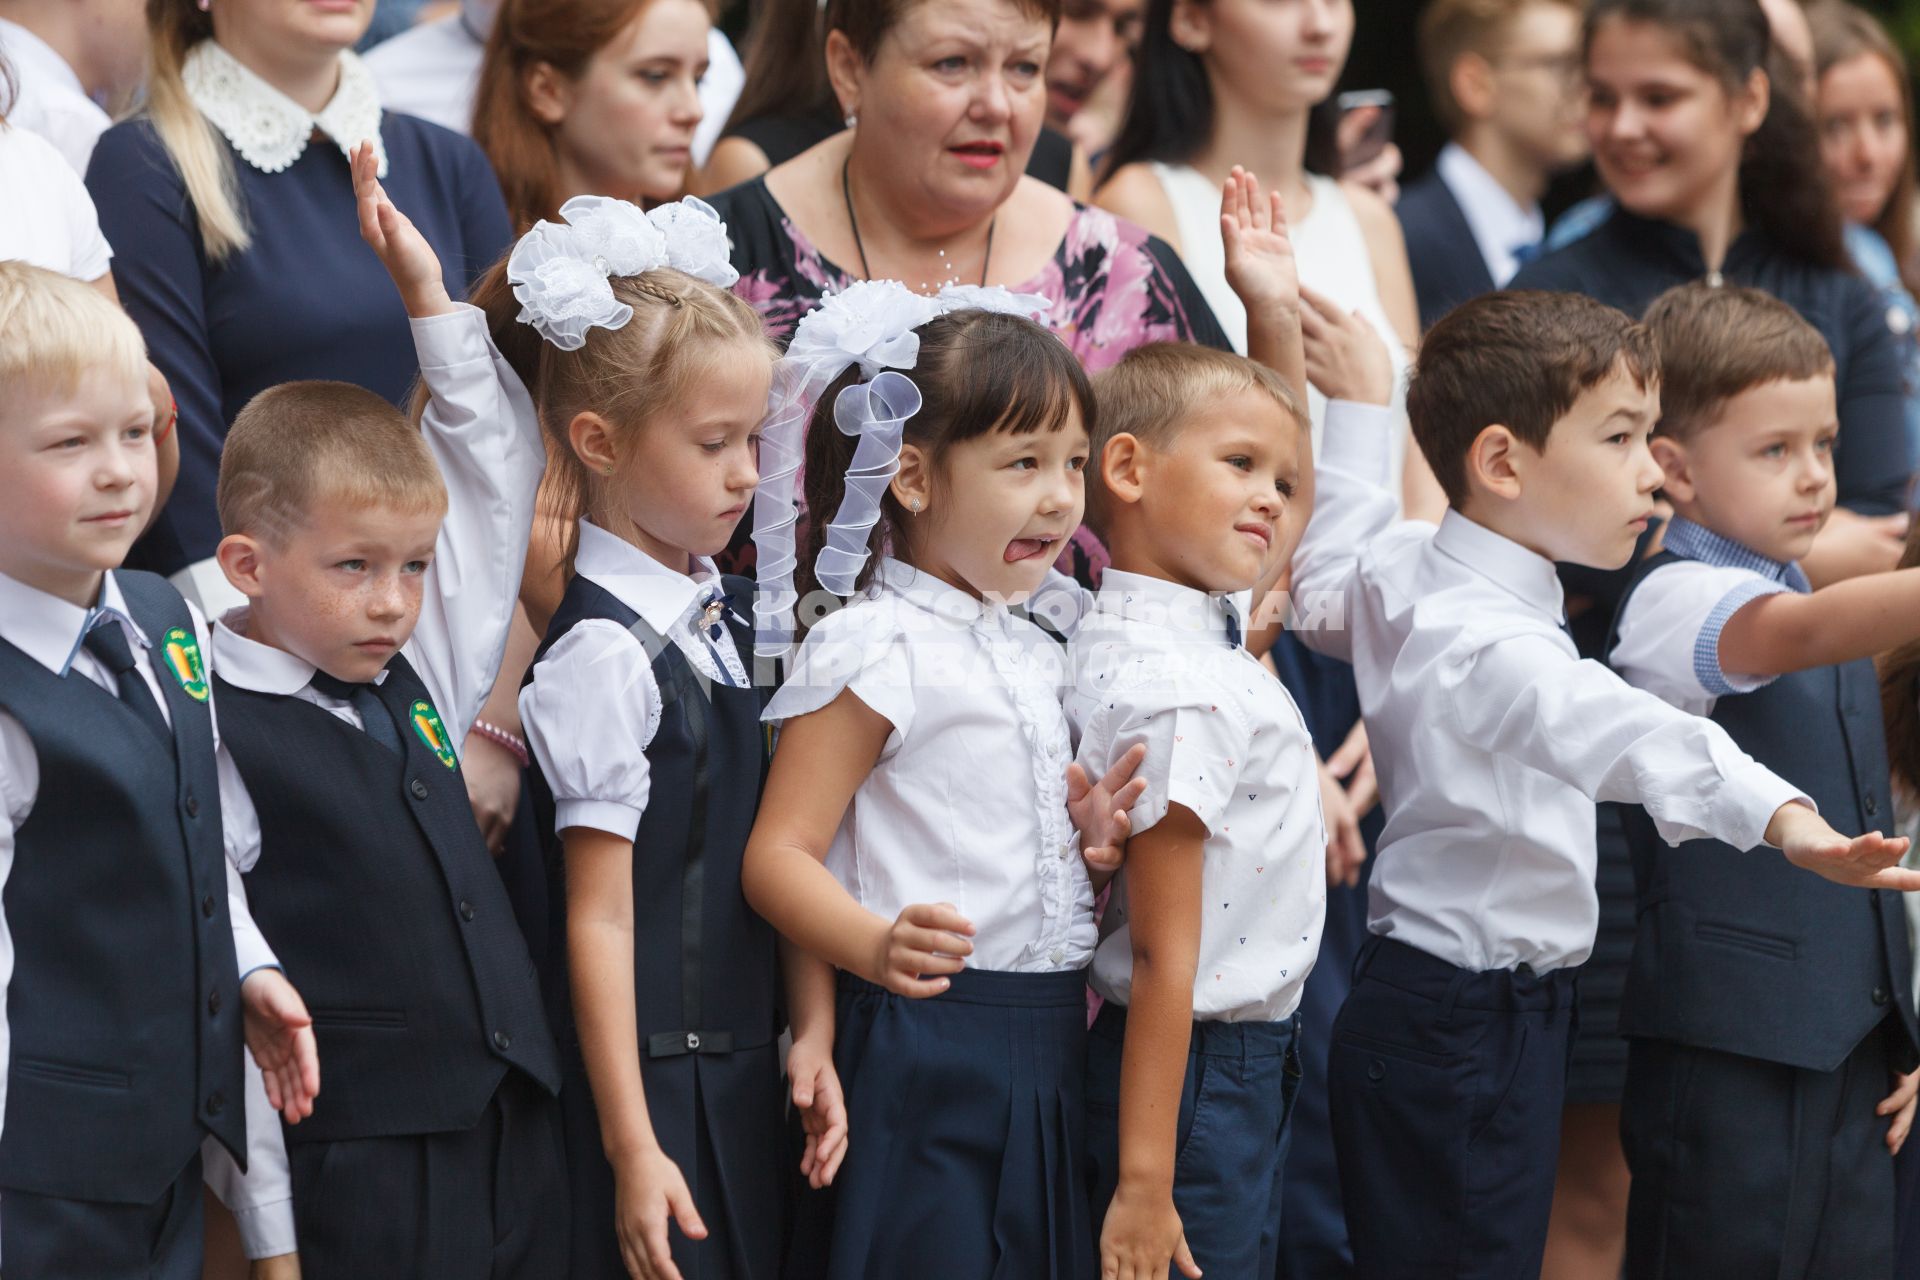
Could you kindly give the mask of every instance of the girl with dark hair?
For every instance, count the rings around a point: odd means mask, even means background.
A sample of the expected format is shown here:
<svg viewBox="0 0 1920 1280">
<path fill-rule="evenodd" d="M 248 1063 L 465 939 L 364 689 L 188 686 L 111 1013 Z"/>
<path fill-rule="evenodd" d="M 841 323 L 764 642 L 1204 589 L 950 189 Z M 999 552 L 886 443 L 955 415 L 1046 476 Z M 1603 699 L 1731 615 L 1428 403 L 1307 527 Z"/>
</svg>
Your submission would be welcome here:
<svg viewBox="0 0 1920 1280">
<path fill-rule="evenodd" d="M 1597 0 L 1586 18 L 1585 63 L 1590 90 L 1588 129 L 1596 166 L 1618 206 L 1594 233 L 1522 269 L 1512 287 L 1582 292 L 1636 315 L 1665 288 L 1699 277 L 1755 286 L 1788 302 L 1823 334 L 1836 359 L 1841 429 L 1835 459 L 1840 509 L 1802 563 L 1815 585 L 1893 566 L 1900 552 L 1899 529 L 1860 518 L 1902 511 L 1913 458 L 1907 441 L 1899 355 L 1878 296 L 1848 265 L 1839 214 L 1821 165 L 1813 122 L 1787 77 L 1769 74 L 1769 22 L 1756 0 Z"/>
<path fill-rule="evenodd" d="M 1920 453 L 1920 309 L 1912 293 L 1920 284 L 1920 262 L 1914 222 L 1915 169 L 1912 146 L 1913 110 L 1911 84 L 1905 57 L 1873 15 L 1843 0 L 1828 0 L 1810 9 L 1817 82 L 1816 106 L 1822 160 L 1847 223 L 1845 233 L 1850 256 L 1862 273 L 1879 289 L 1902 356 L 1910 444 Z"/>
<path fill-rule="evenodd" d="M 783 652 L 788 611 L 808 630 L 765 716 L 783 726 L 742 873 L 746 900 L 796 947 L 838 969 L 833 1062 L 847 1093 L 849 1146 L 837 1178 L 822 1274 L 834 1280 L 920 1275 L 1085 1280 L 1097 1271 L 1084 1150 L 1085 974 L 1096 940 L 1092 862 L 1112 841 L 1107 823 L 1139 793 L 1112 795 L 1141 758 L 1132 752 L 1094 792 L 1080 788 L 1060 699 L 1064 649 L 1024 613 L 1081 517 L 1094 402 L 1089 381 L 1067 346 L 1029 318 L 1046 300 L 978 289 L 929 299 L 889 281 L 855 285 L 803 321 L 783 369 L 805 368 L 815 405 L 770 419 L 761 449 L 765 477 L 755 524 L 762 571 L 761 637 Z M 791 496 L 802 446 L 809 527 L 795 555 Z M 784 584 L 797 566 L 797 603 Z"/>
<path fill-rule="evenodd" d="M 489 35 L 474 104 L 473 136 L 487 154 L 501 183 L 517 233 L 526 231 L 536 220 L 555 218 L 561 205 L 575 195 L 603 195 L 649 206 L 683 195 L 691 169 L 694 133 L 703 116 L 698 85 L 707 68 L 710 19 L 702 0 L 505 0 Z"/>
</svg>

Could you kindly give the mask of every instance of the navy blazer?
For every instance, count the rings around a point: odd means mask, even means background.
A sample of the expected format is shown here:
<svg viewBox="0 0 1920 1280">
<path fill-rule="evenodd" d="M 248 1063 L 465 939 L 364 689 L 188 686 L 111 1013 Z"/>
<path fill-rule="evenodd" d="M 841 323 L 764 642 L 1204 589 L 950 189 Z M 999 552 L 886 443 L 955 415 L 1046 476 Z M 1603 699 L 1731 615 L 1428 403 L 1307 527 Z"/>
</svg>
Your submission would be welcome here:
<svg viewBox="0 0 1920 1280">
<path fill-rule="evenodd" d="M 1402 226 L 1417 299 L 1420 325 L 1423 332 L 1455 306 L 1496 287 L 1463 210 L 1436 168 L 1404 189 L 1395 210 Z"/>
</svg>

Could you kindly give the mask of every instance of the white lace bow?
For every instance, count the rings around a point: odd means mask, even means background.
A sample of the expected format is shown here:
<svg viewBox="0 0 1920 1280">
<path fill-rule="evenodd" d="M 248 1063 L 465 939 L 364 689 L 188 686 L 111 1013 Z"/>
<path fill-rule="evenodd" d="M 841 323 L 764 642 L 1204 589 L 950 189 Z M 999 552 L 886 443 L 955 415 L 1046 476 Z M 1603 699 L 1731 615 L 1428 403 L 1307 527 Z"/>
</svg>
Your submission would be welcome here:
<svg viewBox="0 0 1920 1280">
<path fill-rule="evenodd" d="M 932 297 L 917 294 L 896 280 L 857 281 L 802 318 L 775 373 L 769 415 L 763 427 L 760 448 L 761 482 L 754 498 L 754 539 L 757 549 L 756 654 L 782 658 L 792 649 L 799 475 L 807 421 L 824 390 L 852 365 L 860 365 L 864 383 L 844 390 L 833 408 L 836 429 L 858 439 L 843 499 L 826 527 L 826 541 L 816 561 L 816 576 L 825 590 L 848 597 L 869 555 L 870 533 L 880 514 L 882 498 L 897 471 L 906 421 L 921 409 L 921 393 L 908 377 L 881 371 L 913 369 L 917 363 L 920 326 L 943 314 L 972 309 L 1022 316 L 1046 325 L 1053 306 L 1043 295 L 1016 294 L 1000 286 L 948 286 Z"/>
<path fill-rule="evenodd" d="M 563 222 L 538 221 L 514 246 L 506 271 L 521 309 L 518 318 L 560 349 L 574 351 L 584 345 L 589 328 L 621 329 L 632 317 L 632 308 L 616 298 L 610 280 L 669 266 L 724 289 L 739 279 L 731 263 L 725 224 L 711 206 L 691 196 L 644 212 L 630 202 L 588 194 L 570 199 L 558 211 Z"/>
</svg>

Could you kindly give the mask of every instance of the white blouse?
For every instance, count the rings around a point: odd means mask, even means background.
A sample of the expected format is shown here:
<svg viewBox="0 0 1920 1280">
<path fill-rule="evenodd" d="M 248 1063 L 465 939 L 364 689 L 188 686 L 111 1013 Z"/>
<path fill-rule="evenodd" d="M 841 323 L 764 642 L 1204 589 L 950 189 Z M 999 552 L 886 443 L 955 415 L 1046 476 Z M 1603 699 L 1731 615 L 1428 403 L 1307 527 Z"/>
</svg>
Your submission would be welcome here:
<svg viewBox="0 0 1920 1280">
<path fill-rule="evenodd" d="M 791 675 L 767 708 L 766 719 L 779 722 L 819 710 L 846 688 L 893 726 L 878 761 L 856 792 L 830 849 L 825 865 L 861 905 L 890 921 L 911 904 L 951 902 L 977 927 L 971 968 L 1039 973 L 1084 968 L 1097 941 L 1091 887 L 1066 805 L 1065 771 L 1072 758 L 1068 726 L 1060 702 L 1065 660 L 1063 647 L 1025 617 L 980 600 L 895 560 L 887 559 L 870 590 L 813 627 L 797 652 Z"/>
<path fill-rule="evenodd" d="M 647 648 L 639 637 L 611 619 L 589 618 L 575 625 L 541 657 L 519 699 L 524 732 L 556 800 L 555 832 L 585 826 L 630 840 L 636 835 L 650 796 L 650 770 L 645 752 L 660 725 L 662 700 Z M 702 678 L 744 689 L 749 681 L 728 629 L 713 638 L 703 624 L 704 603 L 718 575 L 711 560 L 699 558 L 691 576 L 667 567 L 633 545 L 583 520 L 574 571 L 614 595 L 684 654 Z M 749 602 L 735 600 L 726 606 L 738 614 Z"/>
</svg>

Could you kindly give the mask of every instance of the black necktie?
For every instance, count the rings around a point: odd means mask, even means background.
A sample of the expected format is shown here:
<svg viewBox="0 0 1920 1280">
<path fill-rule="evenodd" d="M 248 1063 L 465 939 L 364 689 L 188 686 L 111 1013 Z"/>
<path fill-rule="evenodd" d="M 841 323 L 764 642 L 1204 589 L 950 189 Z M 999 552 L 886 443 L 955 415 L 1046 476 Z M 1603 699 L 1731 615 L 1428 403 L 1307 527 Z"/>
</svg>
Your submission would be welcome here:
<svg viewBox="0 0 1920 1280">
<path fill-rule="evenodd" d="M 1243 646 L 1243 637 L 1241 625 L 1234 608 L 1230 604 L 1225 607 L 1225 620 L 1227 637 L 1230 647 L 1239 648 Z"/>
<path fill-rule="evenodd" d="M 127 706 L 171 749 L 173 741 L 172 732 L 150 688 L 137 670 L 137 663 L 123 628 L 107 614 L 98 615 L 83 639 L 83 647 L 114 675 L 119 699 Z"/>
<path fill-rule="evenodd" d="M 338 679 L 322 671 L 316 670 L 310 682 L 314 689 L 326 696 L 349 703 L 357 713 L 368 736 L 394 753 L 404 756 L 401 742 L 392 717 L 370 683 L 353 683 Z"/>
</svg>

